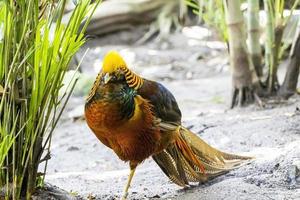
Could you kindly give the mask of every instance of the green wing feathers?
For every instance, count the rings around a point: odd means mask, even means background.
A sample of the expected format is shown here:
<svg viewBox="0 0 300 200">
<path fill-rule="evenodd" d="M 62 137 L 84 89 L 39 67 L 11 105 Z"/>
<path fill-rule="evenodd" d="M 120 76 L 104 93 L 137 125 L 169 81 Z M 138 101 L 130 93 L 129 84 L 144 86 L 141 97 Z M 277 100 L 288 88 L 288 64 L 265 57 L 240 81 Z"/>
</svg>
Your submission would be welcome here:
<svg viewBox="0 0 300 200">
<path fill-rule="evenodd" d="M 223 174 L 244 164 L 249 162 L 252 158 L 250 157 L 236 155 L 223 152 L 216 149 L 212 147 L 206 143 L 196 135 L 184 127 L 178 126 L 178 135 L 176 139 L 174 144 L 170 145 L 163 151 L 153 156 L 153 158 L 167 176 L 175 183 L 181 186 L 189 185 L 189 182 L 199 182 L 203 183 L 219 175 Z"/>
</svg>

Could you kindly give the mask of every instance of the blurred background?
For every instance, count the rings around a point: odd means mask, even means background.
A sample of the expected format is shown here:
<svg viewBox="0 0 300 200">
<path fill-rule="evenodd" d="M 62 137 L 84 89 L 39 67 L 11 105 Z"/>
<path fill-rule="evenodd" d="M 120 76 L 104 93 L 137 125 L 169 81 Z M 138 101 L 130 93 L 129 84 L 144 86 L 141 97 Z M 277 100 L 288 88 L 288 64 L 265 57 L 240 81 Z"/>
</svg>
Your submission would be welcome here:
<svg viewBox="0 0 300 200">
<path fill-rule="evenodd" d="M 18 0 L 0 0 L 0 199 L 73 199 L 119 199 L 128 175 L 128 163 L 123 162 L 108 148 L 98 141 L 86 124 L 84 116 L 85 100 L 101 68 L 104 55 L 111 50 L 116 50 L 123 56 L 129 68 L 144 78 L 160 82 L 173 93 L 183 114 L 183 124 L 212 146 L 227 152 L 255 156 L 255 161 L 203 185 L 183 189 L 170 182 L 160 169 L 150 158 L 138 167 L 130 191 L 129 199 L 174 199 L 179 200 L 218 199 L 281 199 L 300 199 L 300 129 L 299 86 L 298 82 L 300 62 L 300 0 L 102 0 Z"/>
</svg>

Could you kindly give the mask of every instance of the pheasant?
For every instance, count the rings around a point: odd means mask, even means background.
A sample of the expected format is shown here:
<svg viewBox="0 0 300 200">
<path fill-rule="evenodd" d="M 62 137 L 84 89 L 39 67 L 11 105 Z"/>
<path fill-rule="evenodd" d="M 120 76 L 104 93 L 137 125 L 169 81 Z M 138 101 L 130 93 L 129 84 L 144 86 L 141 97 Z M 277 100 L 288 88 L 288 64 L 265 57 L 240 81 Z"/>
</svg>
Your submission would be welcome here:
<svg viewBox="0 0 300 200">
<path fill-rule="evenodd" d="M 213 148 L 181 124 L 181 112 L 175 99 L 171 92 L 160 83 L 142 78 L 129 69 L 121 56 L 115 51 L 109 51 L 104 58 L 102 69 L 98 75 L 90 92 L 86 100 L 85 109 L 85 117 L 88 125 L 100 141 L 105 145 L 113 150 L 122 161 L 129 162 L 130 172 L 126 186 L 123 194 L 122 199 L 126 199 L 128 195 L 128 191 L 137 166 L 146 159 L 151 156 L 168 178 L 176 184 L 183 187 L 187 187 L 192 182 L 198 182 L 203 183 L 217 176 L 225 173 L 239 166 L 243 163 L 247 162 L 251 157 L 242 156 L 226 153 Z"/>
</svg>

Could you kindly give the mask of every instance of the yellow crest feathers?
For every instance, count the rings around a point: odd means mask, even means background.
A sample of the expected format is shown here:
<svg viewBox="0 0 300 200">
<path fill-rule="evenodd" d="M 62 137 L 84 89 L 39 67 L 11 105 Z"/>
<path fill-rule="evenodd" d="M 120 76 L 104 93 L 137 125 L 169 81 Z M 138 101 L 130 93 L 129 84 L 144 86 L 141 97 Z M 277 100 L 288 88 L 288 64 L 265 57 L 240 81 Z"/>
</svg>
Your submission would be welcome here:
<svg viewBox="0 0 300 200">
<path fill-rule="evenodd" d="M 105 56 L 103 62 L 102 72 L 106 73 L 110 73 L 115 72 L 118 68 L 125 67 L 127 66 L 124 60 L 121 56 L 117 51 L 109 51 Z"/>
<path fill-rule="evenodd" d="M 143 78 L 140 77 L 129 69 L 128 69 L 126 64 L 124 60 L 121 56 L 117 51 L 109 51 L 105 56 L 103 62 L 102 73 L 111 73 L 115 72 L 119 69 L 124 75 L 127 83 L 129 87 L 133 88 L 137 90 L 138 89 L 142 86 L 144 81 Z"/>
</svg>

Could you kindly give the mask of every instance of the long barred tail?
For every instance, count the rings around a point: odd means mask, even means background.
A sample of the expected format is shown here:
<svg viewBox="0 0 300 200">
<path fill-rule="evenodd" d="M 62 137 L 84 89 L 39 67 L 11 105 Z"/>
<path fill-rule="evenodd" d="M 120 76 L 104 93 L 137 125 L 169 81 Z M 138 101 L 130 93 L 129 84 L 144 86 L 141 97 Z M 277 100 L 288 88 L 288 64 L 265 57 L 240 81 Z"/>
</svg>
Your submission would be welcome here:
<svg viewBox="0 0 300 200">
<path fill-rule="evenodd" d="M 153 158 L 162 170 L 172 181 L 180 186 L 184 187 L 190 184 L 188 182 L 199 182 L 203 183 L 215 177 L 225 173 L 242 165 L 243 164 L 248 162 L 254 158 L 250 157 L 242 156 L 226 153 L 218 150 L 212 147 L 205 142 L 193 133 L 184 127 L 180 127 L 178 136 L 175 141 L 176 142 L 163 151 L 153 156 Z"/>
</svg>

